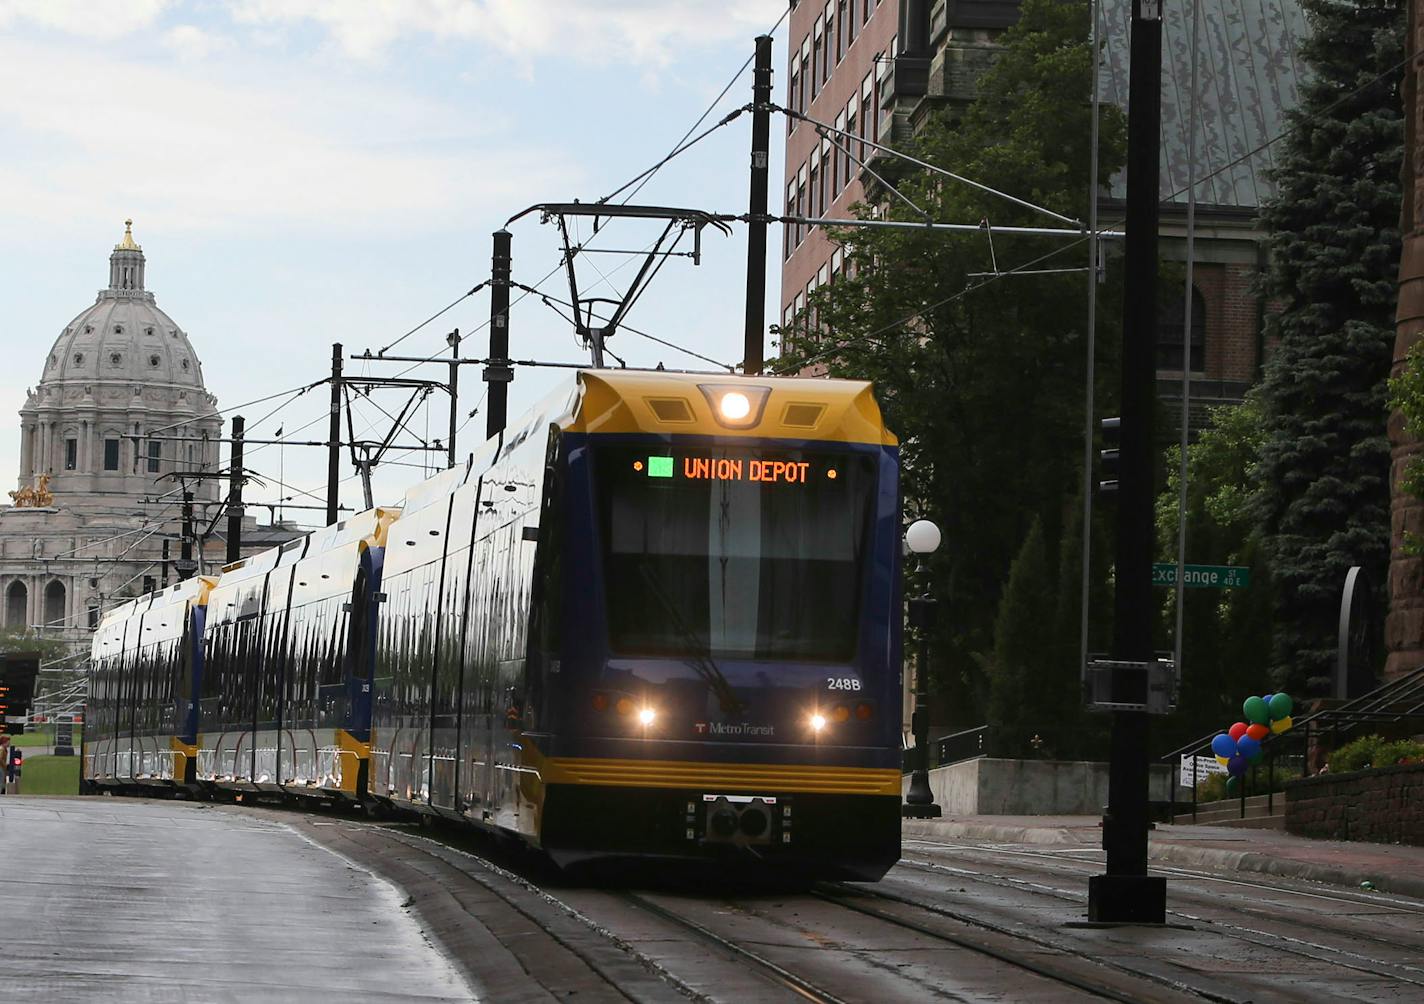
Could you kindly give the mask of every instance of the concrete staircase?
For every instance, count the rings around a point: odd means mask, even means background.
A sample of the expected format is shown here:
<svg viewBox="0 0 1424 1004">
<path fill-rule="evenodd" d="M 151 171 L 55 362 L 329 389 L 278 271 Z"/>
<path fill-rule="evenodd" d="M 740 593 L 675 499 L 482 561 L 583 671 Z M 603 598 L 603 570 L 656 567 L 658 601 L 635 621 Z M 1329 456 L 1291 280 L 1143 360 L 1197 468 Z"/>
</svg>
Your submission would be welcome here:
<svg viewBox="0 0 1424 1004">
<path fill-rule="evenodd" d="M 1285 796 L 1281 791 L 1274 794 L 1273 813 L 1268 810 L 1268 795 L 1249 796 L 1245 801 L 1245 817 L 1241 813 L 1241 799 L 1235 799 L 1198 803 L 1195 820 L 1190 811 L 1173 817 L 1174 824 L 1191 824 L 1253 828 L 1284 829 Z"/>
</svg>

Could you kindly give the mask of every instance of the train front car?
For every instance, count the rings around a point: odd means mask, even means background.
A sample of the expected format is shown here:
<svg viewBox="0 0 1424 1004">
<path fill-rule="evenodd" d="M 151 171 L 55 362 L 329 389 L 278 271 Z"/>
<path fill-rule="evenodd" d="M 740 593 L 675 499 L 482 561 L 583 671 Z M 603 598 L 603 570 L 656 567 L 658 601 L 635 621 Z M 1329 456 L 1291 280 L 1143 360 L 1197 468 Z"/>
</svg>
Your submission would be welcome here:
<svg viewBox="0 0 1424 1004">
<path fill-rule="evenodd" d="M 550 451 L 552 475 L 540 524 L 526 684 L 508 713 L 521 716 L 520 759 L 538 815 L 538 842 L 561 864 L 627 856 L 725 860 L 825 876 L 877 879 L 899 858 L 901 741 L 898 451 L 867 383 L 597 370 L 581 373 L 582 395 Z"/>
</svg>

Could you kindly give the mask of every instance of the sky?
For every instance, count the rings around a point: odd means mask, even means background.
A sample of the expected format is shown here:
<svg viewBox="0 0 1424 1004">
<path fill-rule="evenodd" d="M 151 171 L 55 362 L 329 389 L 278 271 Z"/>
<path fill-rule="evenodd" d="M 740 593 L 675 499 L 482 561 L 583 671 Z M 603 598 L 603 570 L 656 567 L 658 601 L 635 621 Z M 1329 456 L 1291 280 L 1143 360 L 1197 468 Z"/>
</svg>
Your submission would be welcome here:
<svg viewBox="0 0 1424 1004">
<path fill-rule="evenodd" d="M 233 408 L 325 377 L 335 341 L 351 354 L 383 348 L 489 276 L 492 231 L 535 202 L 597 201 L 664 157 L 751 56 L 753 38 L 777 24 L 784 0 L 49 0 L 0 0 L 0 191 L 5 192 L 0 287 L 9 316 L 0 334 L 9 364 L 1 378 L 0 481 L 18 478 L 19 410 L 57 336 L 107 282 L 107 259 L 128 217 L 147 258 L 147 287 L 192 341 L 224 417 L 242 413 L 251 438 L 292 437 L 323 439 L 328 396 L 324 387 L 295 398 Z M 743 351 L 746 229 L 737 224 L 730 236 L 704 231 L 702 265 L 673 257 L 627 318 L 629 325 L 717 360 L 736 363 Z M 743 115 L 661 169 L 636 196 L 643 203 L 745 213 L 751 118 Z M 531 296 L 510 311 L 512 357 L 586 362 L 568 321 Z M 322 504 L 325 450 L 248 447 L 251 468 L 316 496 L 252 486 L 248 498 Z M 511 224 L 514 279 L 567 300 L 555 229 L 534 214 Z M 490 300 L 481 290 L 403 341 L 391 354 L 444 354 L 450 329 L 473 332 L 463 355 L 485 355 Z M 580 255 L 579 280 L 598 296 L 628 283 L 640 263 L 630 255 Z M 624 331 L 609 346 L 631 365 L 708 369 L 708 364 Z M 461 454 L 484 435 L 479 368 L 461 372 Z M 425 474 L 417 453 L 376 471 L 376 502 L 392 503 Z M 520 369 L 511 391 L 511 420 L 567 375 L 552 369 Z M 653 239 L 646 223 L 607 224 L 591 247 L 643 249 Z M 411 423 L 423 438 L 441 438 L 448 423 L 448 402 L 432 397 Z M 767 324 L 777 319 L 780 234 L 773 227 L 768 239 Z M 749 69 L 718 104 L 703 128 L 751 99 Z M 347 361 L 348 372 L 395 376 L 405 366 Z M 383 436 L 390 420 L 365 404 L 357 424 Z M 341 502 L 361 509 L 360 481 L 347 476 Z M 772 174 L 778 178 L 784 129 L 772 124 Z M 783 23 L 772 56 L 778 79 L 785 64 Z M 287 511 L 306 525 L 323 522 L 320 511 Z M 377 403 L 394 413 L 404 402 L 388 391 Z M 447 367 L 425 367 L 417 373 L 444 380 Z"/>
</svg>

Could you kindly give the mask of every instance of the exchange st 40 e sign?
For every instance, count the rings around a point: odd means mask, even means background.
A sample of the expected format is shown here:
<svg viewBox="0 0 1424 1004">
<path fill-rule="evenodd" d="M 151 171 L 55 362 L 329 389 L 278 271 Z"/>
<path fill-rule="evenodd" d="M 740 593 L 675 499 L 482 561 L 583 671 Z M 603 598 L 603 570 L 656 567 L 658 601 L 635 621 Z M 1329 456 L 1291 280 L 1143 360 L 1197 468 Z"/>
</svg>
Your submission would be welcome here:
<svg viewBox="0 0 1424 1004">
<path fill-rule="evenodd" d="M 1250 584 L 1250 568 L 1236 566 L 1188 565 L 1184 567 L 1183 584 L 1189 588 L 1248 588 Z M 1153 582 L 1154 586 L 1174 587 L 1177 582 L 1176 575 L 1178 566 L 1172 563 L 1153 563 Z"/>
</svg>

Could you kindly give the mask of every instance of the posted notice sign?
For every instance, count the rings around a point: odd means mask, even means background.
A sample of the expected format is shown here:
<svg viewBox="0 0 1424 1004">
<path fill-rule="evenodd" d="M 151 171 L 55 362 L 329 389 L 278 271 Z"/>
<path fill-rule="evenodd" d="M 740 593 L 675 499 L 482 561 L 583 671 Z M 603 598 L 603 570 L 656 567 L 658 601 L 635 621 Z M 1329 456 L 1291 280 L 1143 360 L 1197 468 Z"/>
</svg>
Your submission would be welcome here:
<svg viewBox="0 0 1424 1004">
<path fill-rule="evenodd" d="M 1188 788 L 1193 787 L 1193 761 L 1195 761 L 1195 783 L 1199 784 L 1213 774 L 1227 774 L 1227 769 L 1212 756 L 1202 756 L 1182 755 L 1180 759 L 1180 786 Z"/>
</svg>

